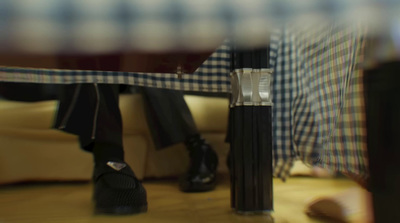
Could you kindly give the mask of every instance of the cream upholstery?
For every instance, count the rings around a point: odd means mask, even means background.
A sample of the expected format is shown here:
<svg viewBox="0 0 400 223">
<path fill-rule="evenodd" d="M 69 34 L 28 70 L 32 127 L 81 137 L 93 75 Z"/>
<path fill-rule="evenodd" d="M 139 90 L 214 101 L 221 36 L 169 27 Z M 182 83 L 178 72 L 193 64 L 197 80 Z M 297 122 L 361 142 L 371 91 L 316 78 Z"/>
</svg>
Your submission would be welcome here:
<svg viewBox="0 0 400 223">
<path fill-rule="evenodd" d="M 57 105 L 57 101 L 49 101 L 25 103 L 0 100 L 0 184 L 35 180 L 87 180 L 91 178 L 93 162 L 91 154 L 81 151 L 76 137 L 51 128 L 52 122 Z M 124 133 L 123 137 L 126 161 L 131 165 L 139 179 L 148 178 L 177 176 L 184 171 L 188 163 L 188 157 L 183 145 L 178 145 L 159 151 L 155 150 L 150 137 L 142 104 L 142 99 L 140 95 L 121 95 L 120 107 L 122 112 Z M 228 99 L 193 96 L 185 96 L 199 130 L 209 143 L 213 145 L 220 157 L 219 172 L 226 172 L 225 159 L 229 146 L 224 141 L 226 131 L 228 115 Z"/>
</svg>

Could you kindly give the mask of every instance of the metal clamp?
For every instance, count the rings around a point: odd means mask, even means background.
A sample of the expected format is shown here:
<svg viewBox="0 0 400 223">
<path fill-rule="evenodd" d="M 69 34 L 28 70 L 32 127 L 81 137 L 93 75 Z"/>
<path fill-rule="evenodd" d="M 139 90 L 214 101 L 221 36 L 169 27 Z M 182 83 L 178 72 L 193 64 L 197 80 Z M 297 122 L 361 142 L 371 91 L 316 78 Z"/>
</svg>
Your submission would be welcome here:
<svg viewBox="0 0 400 223">
<path fill-rule="evenodd" d="M 232 97 L 230 107 L 240 106 L 272 106 L 271 89 L 272 69 L 261 69 L 243 68 L 241 69 L 235 69 L 231 74 Z"/>
</svg>

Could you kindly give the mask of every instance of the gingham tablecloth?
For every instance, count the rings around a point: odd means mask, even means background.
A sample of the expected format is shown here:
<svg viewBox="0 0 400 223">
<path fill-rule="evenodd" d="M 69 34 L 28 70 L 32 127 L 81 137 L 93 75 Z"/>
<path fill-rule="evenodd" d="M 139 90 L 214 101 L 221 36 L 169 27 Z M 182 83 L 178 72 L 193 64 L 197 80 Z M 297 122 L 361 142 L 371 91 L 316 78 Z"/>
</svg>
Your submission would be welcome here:
<svg viewBox="0 0 400 223">
<path fill-rule="evenodd" d="M 357 24 L 342 24 L 338 23 L 329 25 L 325 24 L 315 25 L 306 32 L 295 23 L 274 34 L 272 41 L 271 62 L 275 68 L 273 84 L 273 143 L 275 175 L 284 178 L 288 176 L 292 164 L 297 158 L 310 165 L 316 165 L 357 177 L 360 182 L 364 182 L 368 177 L 368 171 L 363 86 L 363 61 L 366 30 Z"/>
<path fill-rule="evenodd" d="M 216 46 L 224 38 L 235 39 L 237 44 L 250 45 L 265 43 L 265 36 L 274 26 L 284 24 L 289 21 L 303 21 L 304 25 L 311 21 L 338 21 L 352 23 L 359 21 L 369 24 L 371 28 L 381 32 L 383 27 L 394 25 L 398 32 L 398 24 L 400 20 L 400 1 L 396 0 L 248 0 L 204 0 L 198 1 L 176 0 L 38 0 L 0 0 L 0 50 L 18 50 L 51 53 L 63 51 L 94 52 L 106 52 L 118 50 L 129 50 L 137 48 L 149 50 L 162 50 L 174 48 L 188 48 L 195 49 Z"/>
<path fill-rule="evenodd" d="M 367 178 L 365 115 L 363 109 L 362 62 L 365 31 L 357 26 L 358 22 L 369 26 L 369 35 L 377 34 L 392 38 L 397 53 L 400 48 L 400 0 L 329 0 L 325 1 L 311 0 L 207 0 L 197 1 L 175 0 L 57 0 L 1 0 L 0 5 L 0 51 L 12 50 L 45 53 L 55 53 L 69 51 L 88 52 L 92 53 L 134 49 L 159 50 L 182 48 L 196 49 L 213 46 L 223 38 L 233 38 L 237 44 L 247 46 L 265 44 L 266 36 L 274 28 L 284 25 L 282 29 L 274 34 L 271 43 L 271 63 L 274 67 L 273 94 L 273 146 L 275 175 L 286 178 L 293 161 L 299 158 L 309 164 L 322 166 Z M 59 83 L 88 82 L 109 83 L 120 83 L 187 90 L 230 92 L 229 73 L 229 46 L 223 46 L 192 76 L 186 75 L 180 80 L 173 74 L 152 74 L 86 71 L 34 70 L 4 67 L 0 69 L 0 81 Z"/>
<path fill-rule="evenodd" d="M 163 88 L 188 91 L 219 92 L 230 92 L 230 47 L 228 42 L 218 48 L 193 74 L 184 74 L 180 79 L 176 73 L 144 73 L 99 71 L 77 70 L 38 69 L 11 67 L 0 67 L 0 81 L 17 82 L 42 83 L 57 84 L 86 83 L 125 84 L 139 86 Z"/>
<path fill-rule="evenodd" d="M 368 178 L 366 150 L 366 137 L 362 75 L 362 63 L 365 31 L 362 27 L 355 24 L 321 24 L 314 25 L 306 32 L 296 24 L 289 25 L 273 33 L 271 41 L 271 63 L 274 69 L 272 86 L 273 104 L 273 136 L 274 174 L 284 179 L 289 175 L 289 171 L 294 161 L 299 159 L 311 165 L 318 165 L 357 176 L 363 179 Z M 185 90 L 192 90 L 222 92 L 230 92 L 229 65 L 229 45 L 223 45 L 197 71 L 194 75 L 183 75 L 183 79 L 178 79 L 176 74 L 152 74 L 86 71 L 37 70 L 9 68 L 0 68 L 0 80 L 9 79 L 27 82 L 63 83 L 84 82 L 121 83 L 146 86 L 164 87 Z"/>
</svg>

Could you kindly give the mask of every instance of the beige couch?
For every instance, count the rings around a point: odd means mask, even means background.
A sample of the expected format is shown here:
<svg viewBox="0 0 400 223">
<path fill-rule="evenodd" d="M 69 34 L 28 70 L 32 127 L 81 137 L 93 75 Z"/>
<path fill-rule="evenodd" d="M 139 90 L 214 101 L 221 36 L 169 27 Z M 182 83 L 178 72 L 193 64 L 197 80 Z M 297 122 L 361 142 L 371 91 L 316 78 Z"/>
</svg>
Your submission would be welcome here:
<svg viewBox="0 0 400 223">
<path fill-rule="evenodd" d="M 67 181 L 74 180 L 90 180 L 92 172 L 93 164 L 91 155 L 79 149 L 76 137 L 50 128 L 57 105 L 57 101 L 49 101 L 26 103 L 0 100 L 0 184 L 28 181 L 57 180 Z M 141 95 L 121 95 L 120 105 L 124 124 L 124 131 L 123 135 L 126 159 L 140 179 L 147 178 L 155 178 L 177 176 L 184 171 L 188 163 L 188 157 L 183 145 L 178 145 L 159 151 L 155 150 L 149 134 L 143 109 Z M 220 158 L 219 172 L 227 172 L 225 158 L 229 148 L 228 144 L 224 143 L 228 116 L 228 99 L 193 96 L 184 96 L 192 112 L 200 132 L 217 151 Z"/>
</svg>

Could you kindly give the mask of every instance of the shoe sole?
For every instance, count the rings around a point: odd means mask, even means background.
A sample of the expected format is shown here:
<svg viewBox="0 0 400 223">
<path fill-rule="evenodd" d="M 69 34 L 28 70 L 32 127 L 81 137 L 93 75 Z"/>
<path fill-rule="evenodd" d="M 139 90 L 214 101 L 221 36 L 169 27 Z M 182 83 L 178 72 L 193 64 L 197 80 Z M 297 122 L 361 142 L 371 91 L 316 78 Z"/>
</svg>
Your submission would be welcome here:
<svg viewBox="0 0 400 223">
<path fill-rule="evenodd" d="M 98 206 L 95 210 L 95 214 L 117 215 L 129 215 L 143 213 L 147 212 L 148 208 L 147 205 L 145 205 L 138 207 L 124 206 L 108 208 L 98 208 Z"/>
</svg>

